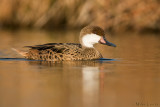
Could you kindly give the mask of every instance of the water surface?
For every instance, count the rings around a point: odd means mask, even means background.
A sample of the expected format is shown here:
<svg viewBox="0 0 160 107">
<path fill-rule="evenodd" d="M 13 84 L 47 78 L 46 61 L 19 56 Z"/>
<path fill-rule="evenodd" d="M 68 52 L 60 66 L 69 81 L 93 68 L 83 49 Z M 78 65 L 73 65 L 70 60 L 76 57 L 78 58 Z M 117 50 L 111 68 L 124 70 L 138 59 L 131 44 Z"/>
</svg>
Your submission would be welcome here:
<svg viewBox="0 0 160 107">
<path fill-rule="evenodd" d="M 61 32 L 59 31 L 55 32 L 33 31 L 21 31 L 15 32 L 5 31 L 1 31 L 0 34 L 0 90 L 0 107 L 138 107 L 160 107 L 160 60 L 160 36 L 151 34 L 144 35 L 136 34 L 126 34 L 120 35 L 116 34 L 107 38 L 118 46 L 116 48 L 100 45 L 96 45 L 96 47 L 102 54 L 106 58 L 114 59 L 115 60 L 103 61 L 69 61 L 57 62 L 35 61 L 26 60 L 11 49 L 12 48 L 16 48 L 22 50 L 27 50 L 27 48 L 22 48 L 23 46 L 40 44 L 54 42 L 74 42 L 78 43 L 78 32 Z"/>
</svg>

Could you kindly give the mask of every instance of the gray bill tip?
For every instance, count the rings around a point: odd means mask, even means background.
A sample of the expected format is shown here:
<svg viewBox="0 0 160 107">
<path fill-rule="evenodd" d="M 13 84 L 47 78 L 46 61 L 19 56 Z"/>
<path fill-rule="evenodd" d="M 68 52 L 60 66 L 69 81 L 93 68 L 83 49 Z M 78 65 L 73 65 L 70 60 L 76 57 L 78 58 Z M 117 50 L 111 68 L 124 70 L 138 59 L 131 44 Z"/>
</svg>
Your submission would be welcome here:
<svg viewBox="0 0 160 107">
<path fill-rule="evenodd" d="M 116 45 L 106 40 L 105 36 L 102 38 L 106 41 L 106 45 L 116 47 Z"/>
<path fill-rule="evenodd" d="M 116 45 L 110 42 L 106 41 L 106 45 L 116 47 Z"/>
</svg>

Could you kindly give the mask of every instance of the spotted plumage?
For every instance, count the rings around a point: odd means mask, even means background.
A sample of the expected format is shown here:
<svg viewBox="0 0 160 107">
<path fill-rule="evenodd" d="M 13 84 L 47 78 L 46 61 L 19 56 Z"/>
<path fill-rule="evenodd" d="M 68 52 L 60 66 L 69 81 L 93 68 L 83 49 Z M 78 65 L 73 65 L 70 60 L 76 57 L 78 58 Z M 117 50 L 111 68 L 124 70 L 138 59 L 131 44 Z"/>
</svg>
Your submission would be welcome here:
<svg viewBox="0 0 160 107">
<path fill-rule="evenodd" d="M 98 51 L 93 48 L 89 48 L 89 49 L 82 48 L 81 44 L 71 43 L 48 43 L 48 44 L 32 46 L 25 46 L 30 48 L 28 52 L 25 57 L 28 59 L 43 60 L 52 61 L 56 61 L 73 60 L 86 60 L 102 58 L 102 56 Z"/>
<path fill-rule="evenodd" d="M 109 42 L 106 40 L 104 30 L 97 26 L 87 26 L 81 30 L 80 35 L 80 44 L 76 43 L 49 43 L 41 45 L 29 46 L 25 46 L 31 49 L 28 50 L 28 52 L 24 52 L 16 50 L 19 54 L 23 55 L 25 58 L 29 59 L 38 60 L 55 61 L 75 60 L 92 60 L 102 58 L 101 52 L 100 54 L 93 46 L 95 43 L 99 43 L 111 46 L 116 46 L 114 44 Z"/>
</svg>

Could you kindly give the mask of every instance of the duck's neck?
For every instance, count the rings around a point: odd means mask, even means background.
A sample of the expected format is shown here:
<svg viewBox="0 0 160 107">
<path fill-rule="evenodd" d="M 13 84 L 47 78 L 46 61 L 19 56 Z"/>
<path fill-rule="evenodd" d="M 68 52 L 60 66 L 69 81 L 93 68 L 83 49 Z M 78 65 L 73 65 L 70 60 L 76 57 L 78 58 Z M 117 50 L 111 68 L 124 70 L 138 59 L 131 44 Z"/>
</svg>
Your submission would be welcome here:
<svg viewBox="0 0 160 107">
<path fill-rule="evenodd" d="M 86 60 L 86 58 L 89 59 L 97 59 L 102 58 L 102 57 L 101 53 L 96 50 L 95 48 L 91 48 L 83 47 L 83 55 L 85 58 Z"/>
</svg>

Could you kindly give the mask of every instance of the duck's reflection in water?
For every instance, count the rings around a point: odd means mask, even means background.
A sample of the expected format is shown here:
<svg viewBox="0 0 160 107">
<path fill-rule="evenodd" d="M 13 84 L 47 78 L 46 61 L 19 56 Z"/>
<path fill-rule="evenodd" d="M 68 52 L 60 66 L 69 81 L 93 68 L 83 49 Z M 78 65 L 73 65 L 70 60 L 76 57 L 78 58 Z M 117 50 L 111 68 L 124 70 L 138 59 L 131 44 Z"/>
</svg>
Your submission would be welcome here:
<svg viewBox="0 0 160 107">
<path fill-rule="evenodd" d="M 99 75 L 100 71 L 99 73 L 99 67 L 83 67 L 82 69 L 83 79 L 82 77 L 83 81 L 83 101 L 86 107 L 94 103 L 95 106 L 98 102 L 97 102 L 99 98 L 98 99 L 99 93 L 99 83 L 100 85 L 99 80 L 100 79 Z"/>
<path fill-rule="evenodd" d="M 42 65 L 47 67 L 51 66 L 49 67 L 62 67 L 66 66 L 73 67 L 82 67 L 82 68 L 87 66 L 90 67 L 100 67 L 104 64 L 102 63 L 113 63 L 110 61 L 103 62 L 101 61 L 95 60 L 92 60 L 88 61 L 55 61 L 57 62 L 51 61 L 29 61 L 29 64 L 34 65 Z"/>
<path fill-rule="evenodd" d="M 101 99 L 101 94 L 103 93 L 104 89 L 104 77 L 107 72 L 106 71 L 107 64 L 109 70 L 110 68 L 109 64 L 100 63 L 96 61 L 72 61 L 56 62 L 38 61 L 30 61 L 29 63 L 32 65 L 41 66 L 54 68 L 54 69 L 51 70 L 56 70 L 60 73 L 61 73 L 60 78 L 64 78 L 59 81 L 64 89 L 59 89 L 57 90 L 61 90 L 62 95 L 67 95 L 68 103 L 74 104 L 73 101 L 75 102 L 79 102 L 80 105 L 88 107 L 88 106 L 92 106 L 97 105 L 101 102 L 98 101 Z M 61 69 L 56 69 L 56 68 L 60 68 Z M 110 63 L 109 61 L 108 63 Z M 59 72 L 60 70 L 61 72 Z M 65 88 L 65 92 L 64 90 Z"/>
<path fill-rule="evenodd" d="M 83 81 L 83 101 L 86 107 L 91 106 L 96 106 L 96 105 L 98 106 L 100 102 L 99 102 L 101 98 L 100 97 L 101 95 L 99 94 L 103 94 L 104 88 L 104 76 L 105 74 L 103 64 L 99 65 L 101 66 L 93 66 L 95 67 L 91 66 L 93 67 L 89 66 L 84 66 L 82 69 L 83 79 L 82 77 Z"/>
</svg>

